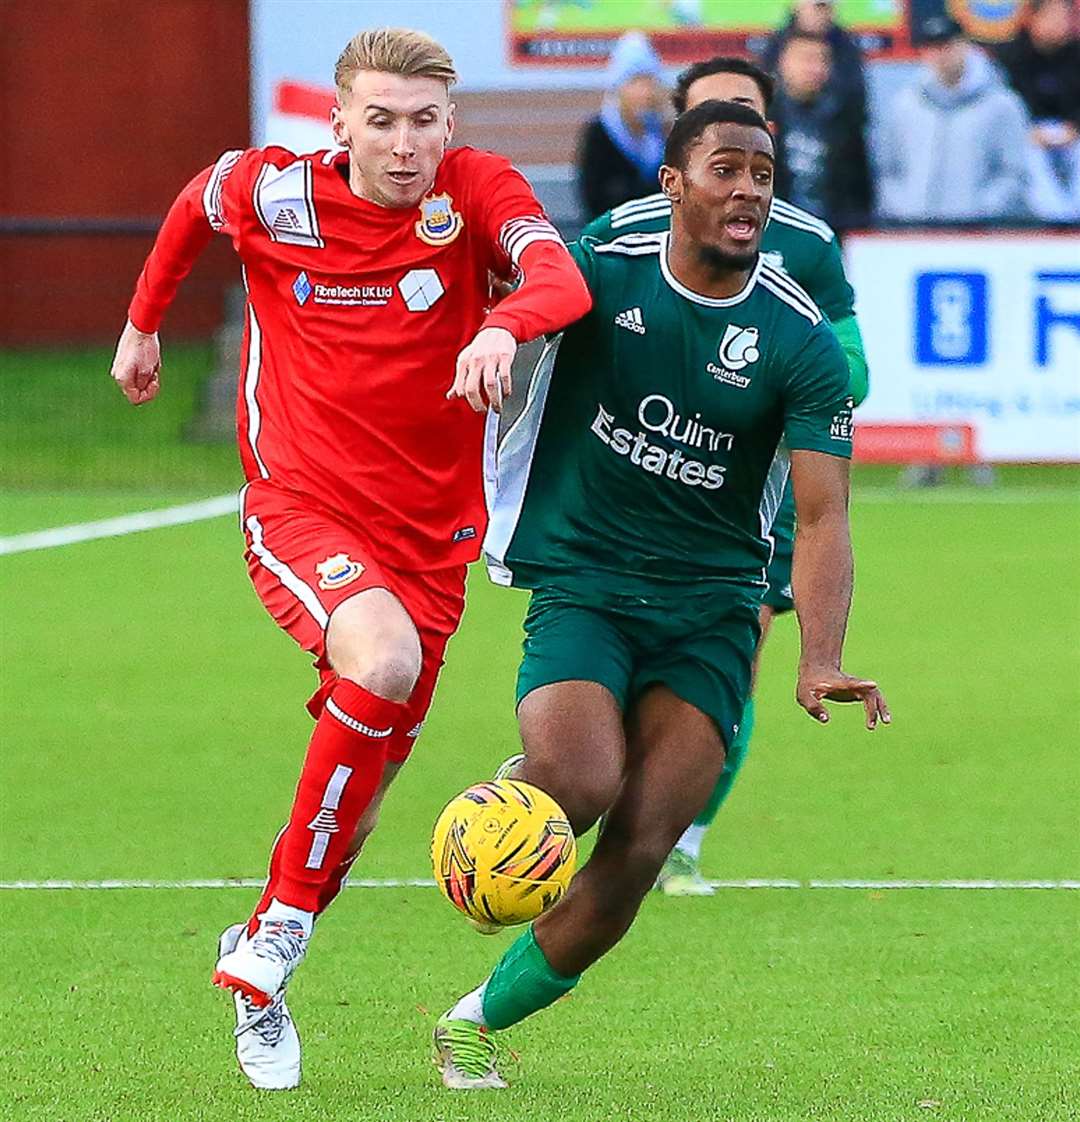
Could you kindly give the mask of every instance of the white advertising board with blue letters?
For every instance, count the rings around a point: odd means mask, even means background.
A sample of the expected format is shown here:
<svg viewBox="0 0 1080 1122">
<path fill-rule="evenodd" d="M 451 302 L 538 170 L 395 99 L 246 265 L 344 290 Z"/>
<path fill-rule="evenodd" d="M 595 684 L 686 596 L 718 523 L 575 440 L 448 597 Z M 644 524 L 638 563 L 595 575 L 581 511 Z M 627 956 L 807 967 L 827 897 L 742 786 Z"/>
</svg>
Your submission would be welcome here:
<svg viewBox="0 0 1080 1122">
<path fill-rule="evenodd" d="M 845 241 L 845 255 L 871 371 L 871 393 L 857 413 L 857 424 L 970 424 L 975 431 L 977 457 L 988 462 L 1080 461 L 1080 234 L 1066 235 L 1034 230 L 1027 232 L 958 233 L 950 231 L 850 235 Z"/>
</svg>

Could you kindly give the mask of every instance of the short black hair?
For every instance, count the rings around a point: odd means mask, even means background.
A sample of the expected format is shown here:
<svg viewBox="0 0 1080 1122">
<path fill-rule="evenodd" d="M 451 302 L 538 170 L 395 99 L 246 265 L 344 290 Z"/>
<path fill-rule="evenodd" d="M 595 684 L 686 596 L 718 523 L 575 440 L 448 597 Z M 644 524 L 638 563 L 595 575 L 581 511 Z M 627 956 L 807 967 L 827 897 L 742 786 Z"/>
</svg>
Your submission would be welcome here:
<svg viewBox="0 0 1080 1122">
<path fill-rule="evenodd" d="M 768 133 L 768 126 L 764 118 L 754 110 L 739 103 L 715 100 L 707 100 L 682 114 L 677 118 L 667 138 L 664 154 L 664 162 L 667 166 L 683 169 L 689 152 L 707 128 L 715 124 L 730 123 L 759 128 Z"/>
<path fill-rule="evenodd" d="M 740 56 L 715 56 L 715 57 L 695 63 L 684 69 L 677 77 L 672 97 L 672 102 L 677 114 L 686 112 L 689 88 L 698 80 L 714 74 L 741 74 L 753 80 L 761 93 L 767 114 L 770 109 L 775 92 L 775 80 L 769 73 L 748 58 Z"/>
</svg>

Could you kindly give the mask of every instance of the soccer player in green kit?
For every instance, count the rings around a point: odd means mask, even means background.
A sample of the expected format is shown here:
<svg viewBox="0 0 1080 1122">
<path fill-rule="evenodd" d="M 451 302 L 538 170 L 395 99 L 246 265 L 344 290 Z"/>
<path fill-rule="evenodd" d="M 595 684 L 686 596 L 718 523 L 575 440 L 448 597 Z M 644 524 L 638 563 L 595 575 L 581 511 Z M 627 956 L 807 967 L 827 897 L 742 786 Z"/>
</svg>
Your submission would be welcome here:
<svg viewBox="0 0 1080 1122">
<path fill-rule="evenodd" d="M 552 793 L 580 835 L 605 815 L 594 851 L 565 896 L 512 943 L 486 981 L 460 999 L 435 1026 L 435 1056 L 445 1084 L 453 1088 L 502 1088 L 492 1035 L 552 1003 L 626 933 L 675 841 L 710 797 L 748 697 L 772 521 L 790 466 L 798 515 L 793 588 L 802 640 L 796 699 L 817 721 L 828 721 L 824 700 L 862 702 L 869 729 L 890 718 L 877 684 L 842 672 L 841 654 L 852 589 L 852 562 L 847 510 L 851 418 L 847 363 L 830 326 L 804 291 L 757 250 L 772 198 L 773 144 L 763 118 L 746 106 L 709 100 L 679 117 L 668 139 L 660 182 L 672 205 L 671 233 L 633 234 L 604 243 L 587 239 L 571 248 L 593 294 L 593 311 L 544 347 L 522 411 L 486 464 L 491 520 L 483 551 L 495 581 L 533 588 L 518 684 L 518 718 L 525 755 L 510 774 Z"/>
<path fill-rule="evenodd" d="M 774 198 L 762 238 L 761 252 L 803 287 L 830 321 L 848 360 L 851 394 L 857 407 L 868 393 L 868 370 L 854 308 L 854 293 L 847 280 L 837 238 L 825 222 L 790 203 Z M 754 700 L 750 696 L 723 771 L 705 807 L 677 843 L 658 877 L 657 887 L 666 894 L 677 896 L 711 895 L 714 889 L 698 870 L 702 840 L 728 794 L 746 757 L 754 724 Z M 679 75 L 672 100 L 678 114 L 710 98 L 746 104 L 767 118 L 774 91 L 773 78 L 747 59 L 723 55 L 692 65 Z M 789 487 L 785 493 L 772 528 L 775 549 L 767 571 L 768 587 L 761 609 L 762 647 L 774 617 L 792 610 L 791 569 L 794 534 L 794 505 Z M 661 193 L 626 203 L 592 221 L 582 233 L 606 241 L 628 232 L 658 232 L 670 228 L 671 201 Z"/>
</svg>

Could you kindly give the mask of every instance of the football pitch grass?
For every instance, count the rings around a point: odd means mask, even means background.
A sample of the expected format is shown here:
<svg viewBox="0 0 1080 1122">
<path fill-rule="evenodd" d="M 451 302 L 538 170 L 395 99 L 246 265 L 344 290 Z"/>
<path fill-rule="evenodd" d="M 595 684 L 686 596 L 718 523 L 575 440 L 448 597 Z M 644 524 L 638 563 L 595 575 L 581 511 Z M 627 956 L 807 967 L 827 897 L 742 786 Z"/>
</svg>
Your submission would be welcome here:
<svg viewBox="0 0 1080 1122">
<path fill-rule="evenodd" d="M 1074 470 L 1005 472 L 1000 489 L 900 493 L 883 473 L 858 472 L 852 513 L 859 570 L 846 664 L 882 681 L 895 723 L 870 735 L 846 708 L 822 729 L 793 704 L 794 621 L 778 623 L 761 674 L 757 731 L 747 767 L 705 845 L 705 873 L 726 880 L 797 880 L 799 888 L 729 888 L 706 900 L 649 899 L 628 938 L 587 975 L 571 997 L 502 1035 L 507 1092 L 472 1095 L 443 1091 L 428 1057 L 431 1024 L 458 994 L 480 981 L 510 937 L 476 937 L 431 887 L 352 887 L 326 916 L 290 995 L 306 1050 L 303 1087 L 278 1096 L 252 1092 L 234 1065 L 228 998 L 208 985 L 217 934 L 253 904 L 254 888 L 0 890 L 3 942 L 0 1119 L 34 1122 L 461 1120 L 803 1120 L 1005 1119 L 1034 1122 L 1080 1119 L 1080 890 L 808 888 L 816 880 L 1076 881 L 1080 873 L 1080 508 Z M 224 518 L 0 558 L 3 749 L 0 761 L 0 882 L 257 879 L 290 797 L 310 723 L 301 705 L 313 682 L 305 657 L 271 624 L 247 584 L 234 520 Z M 21 489 L 0 492 L 2 536 L 180 503 L 228 490 L 234 468 L 222 450 L 169 445 L 190 387 L 181 350 L 161 408 L 129 416 L 114 398 L 84 393 L 77 416 L 63 402 L 84 368 L 44 359 L 30 392 L 8 383 L 0 467 Z M 355 875 L 379 881 L 429 877 L 428 832 L 442 804 L 516 748 L 512 701 L 524 595 L 491 587 L 478 570 L 431 717 Z M 172 482 L 172 490 L 135 488 L 134 476 Z M 85 489 L 61 488 L 66 464 Z M 101 376 L 100 354 L 84 370 Z"/>
</svg>

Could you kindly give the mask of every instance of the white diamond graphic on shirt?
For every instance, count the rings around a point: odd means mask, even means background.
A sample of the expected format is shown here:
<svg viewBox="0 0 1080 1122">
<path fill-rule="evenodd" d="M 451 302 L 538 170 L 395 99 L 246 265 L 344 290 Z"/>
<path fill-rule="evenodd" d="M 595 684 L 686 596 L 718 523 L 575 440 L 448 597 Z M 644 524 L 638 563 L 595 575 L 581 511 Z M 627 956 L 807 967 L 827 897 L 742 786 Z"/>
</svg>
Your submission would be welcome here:
<svg viewBox="0 0 1080 1122">
<path fill-rule="evenodd" d="M 430 309 L 443 295 L 445 290 L 435 269 L 416 269 L 405 274 L 397 286 L 408 310 L 415 312 L 421 312 Z"/>
</svg>

